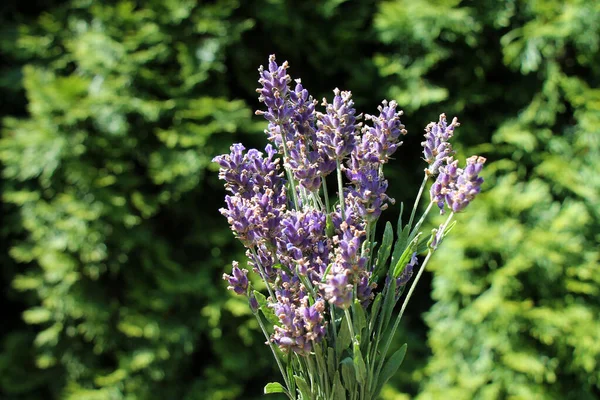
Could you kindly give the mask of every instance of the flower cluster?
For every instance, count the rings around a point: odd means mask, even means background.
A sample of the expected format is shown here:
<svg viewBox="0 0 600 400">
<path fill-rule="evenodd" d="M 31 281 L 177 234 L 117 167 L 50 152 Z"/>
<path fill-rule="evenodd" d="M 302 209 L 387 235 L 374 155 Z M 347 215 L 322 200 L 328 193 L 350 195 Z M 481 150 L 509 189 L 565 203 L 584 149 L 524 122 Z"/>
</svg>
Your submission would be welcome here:
<svg viewBox="0 0 600 400">
<path fill-rule="evenodd" d="M 423 147 L 424 160 L 430 165 L 426 170 L 426 174 L 433 176 L 438 174 L 440 166 L 449 163 L 449 159 L 453 156 L 454 152 L 449 140 L 453 136 L 455 128 L 459 126 L 457 118 L 453 119 L 450 125 L 447 124 L 446 115 L 441 113 L 438 123 L 432 122 L 426 126 L 425 141 L 421 143 Z"/>
<path fill-rule="evenodd" d="M 402 113 L 394 101 L 383 101 L 376 115 L 357 115 L 350 92 L 334 89 L 332 101 L 322 100 L 322 112 L 299 79 L 293 81 L 287 72 L 288 63 L 277 64 L 275 56 L 270 56 L 268 68 L 259 67 L 259 100 L 267 108 L 256 112 L 268 121 L 267 136 L 271 143 L 262 152 L 252 149 L 247 151 L 241 144 L 232 144 L 230 153 L 214 158 L 220 167 L 219 175 L 229 193 L 221 210 L 235 235 L 247 248 L 248 264 L 267 286 L 268 298 L 255 291 L 246 271 L 234 261 L 231 275 L 225 273 L 224 278 L 235 293 L 246 297 L 268 339 L 286 383 L 288 396 L 294 399 L 296 376 L 293 380 L 284 370 L 275 346 L 285 353 L 292 369 L 308 367 L 312 361 L 293 361 L 292 356 L 316 360 L 320 366 L 329 365 L 322 357 L 334 357 L 332 366 L 340 366 L 341 349 L 351 343 L 335 344 L 342 325 L 347 326 L 353 347 L 344 350 L 352 356 L 357 379 L 361 376 L 364 395 L 376 396 L 379 385 L 364 382 L 364 362 L 376 363 L 385 356 L 389 346 L 390 334 L 380 348 L 362 344 L 383 339 L 375 334 L 381 330 L 414 273 L 419 268 L 401 311 L 398 321 L 427 262 L 443 238 L 449 221 L 455 213 L 463 210 L 480 191 L 483 180 L 479 175 L 485 161 L 484 157 L 471 156 L 464 168 L 459 168 L 449 141 L 459 125 L 455 117 L 449 125 L 444 114 L 427 126 L 423 148 L 424 159 L 429 164 L 409 222 L 396 241 L 389 268 L 385 266 L 392 250 L 393 230 L 388 226 L 376 258 L 374 238 L 376 223 L 382 212 L 395 201 L 386 194 L 388 184 L 382 169 L 402 143 L 399 139 L 407 133 L 400 120 Z M 434 203 L 438 205 L 442 213 L 447 205 L 451 212 L 448 220 L 432 233 L 425 259 L 419 266 L 418 252 L 422 250 L 419 228 Z M 420 220 L 412 227 L 414 214 L 427 181 L 433 177 L 435 181 L 430 190 L 430 203 Z M 337 192 L 337 198 L 330 198 L 327 181 Z M 376 381 L 382 368 L 370 367 Z M 321 395 L 334 389 L 319 388 Z M 273 325 L 265 329 L 264 319 Z M 363 357 L 362 352 L 372 351 Z M 335 177 L 327 177 L 335 171 Z"/>
<path fill-rule="evenodd" d="M 464 210 L 480 191 L 483 180 L 479 175 L 486 160 L 484 157 L 477 156 L 473 156 L 467 159 L 467 166 L 463 169 L 458 167 L 458 161 L 450 158 L 447 165 L 440 167 L 439 174 L 430 191 L 432 200 L 436 202 L 443 215 L 445 207 L 444 201 L 452 212 L 458 212 Z"/>
</svg>

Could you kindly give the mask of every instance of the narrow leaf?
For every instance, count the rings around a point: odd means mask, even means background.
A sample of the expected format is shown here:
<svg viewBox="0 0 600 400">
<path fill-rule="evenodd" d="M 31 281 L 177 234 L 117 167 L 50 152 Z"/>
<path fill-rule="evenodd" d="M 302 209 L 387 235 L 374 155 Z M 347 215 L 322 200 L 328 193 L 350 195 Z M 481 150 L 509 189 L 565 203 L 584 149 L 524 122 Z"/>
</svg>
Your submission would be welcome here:
<svg viewBox="0 0 600 400">
<path fill-rule="evenodd" d="M 280 322 L 272 308 L 268 306 L 266 297 L 258 291 L 254 290 L 253 292 L 258 303 L 260 307 L 259 307 L 261 311 L 265 317 L 269 322 L 275 326 L 279 326 Z"/>
<path fill-rule="evenodd" d="M 359 345 L 359 344 L 354 343 L 353 360 L 354 367 L 356 374 L 356 379 L 361 386 L 365 383 L 367 374 L 366 365 L 365 365 Z"/>
<path fill-rule="evenodd" d="M 341 321 L 340 330 L 337 337 L 336 348 L 336 354 L 338 359 L 341 358 L 342 352 L 349 347 L 352 339 L 348 324 L 346 321 L 346 317 L 344 316 Z"/>
<path fill-rule="evenodd" d="M 406 248 L 399 259 L 395 266 L 392 274 L 393 278 L 398 278 L 403 271 L 406 266 L 410 261 L 413 253 L 417 250 L 418 240 L 420 235 L 417 235 L 413 241 Z"/>
<path fill-rule="evenodd" d="M 366 318 L 364 310 L 358 299 L 355 299 L 353 306 L 353 320 L 354 330 L 359 335 L 366 326 Z"/>
<path fill-rule="evenodd" d="M 382 318 L 382 331 L 386 332 L 385 331 L 389 323 L 389 321 L 395 305 L 395 301 L 396 281 L 395 279 L 391 279 L 388 285 L 387 293 L 383 301 L 384 301 L 382 309 L 380 318 Z"/>
<path fill-rule="evenodd" d="M 384 234 L 382 239 L 382 243 L 378 251 L 376 265 L 372 277 L 375 281 L 381 273 L 381 272 L 385 270 L 385 267 L 390 255 L 391 249 L 393 242 L 393 229 L 391 223 L 388 221 L 385 226 Z"/>
<path fill-rule="evenodd" d="M 383 387 L 387 382 L 387 381 L 393 377 L 402 363 L 406 354 L 407 349 L 407 345 L 406 343 L 391 356 L 385 364 L 383 368 L 379 377 L 377 386 L 374 394 L 374 398 L 376 398 Z"/>
<path fill-rule="evenodd" d="M 336 362 L 335 351 L 332 347 L 328 347 L 327 350 L 327 372 L 329 377 L 333 377 L 336 370 Z"/>
<path fill-rule="evenodd" d="M 302 397 L 305 400 L 310 400 L 311 398 L 310 394 L 311 392 L 310 388 L 305 379 L 299 376 L 295 375 L 294 374 L 294 379 Z"/>
<path fill-rule="evenodd" d="M 285 388 L 280 383 L 276 382 L 269 382 L 264 388 L 264 394 L 282 393 L 286 392 Z"/>
<path fill-rule="evenodd" d="M 401 255 L 404 251 L 409 243 L 408 239 L 409 233 L 409 228 L 407 225 L 400 233 L 395 243 L 391 261 L 390 265 L 392 266 L 396 265 Z"/>
<path fill-rule="evenodd" d="M 333 383 L 333 389 L 331 397 L 332 400 L 347 400 L 346 393 L 346 391 L 341 381 L 339 371 L 336 371 Z"/>
<path fill-rule="evenodd" d="M 375 298 L 371 307 L 371 311 L 369 325 L 369 332 L 373 330 L 375 325 L 374 325 L 378 315 L 381 305 L 382 294 L 380 291 Z"/>
<path fill-rule="evenodd" d="M 351 389 L 356 385 L 356 375 L 354 367 L 353 358 L 348 357 L 341 361 L 341 367 L 343 382 L 346 388 Z"/>
</svg>

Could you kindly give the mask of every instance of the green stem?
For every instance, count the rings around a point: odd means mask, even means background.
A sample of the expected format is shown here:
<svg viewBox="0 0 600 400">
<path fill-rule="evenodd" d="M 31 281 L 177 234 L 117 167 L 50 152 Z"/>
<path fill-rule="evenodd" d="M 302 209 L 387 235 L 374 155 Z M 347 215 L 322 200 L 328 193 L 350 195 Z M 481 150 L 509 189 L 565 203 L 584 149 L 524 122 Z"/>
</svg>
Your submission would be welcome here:
<svg viewBox="0 0 600 400">
<path fill-rule="evenodd" d="M 417 195 L 411 214 L 408 225 L 410 230 L 410 227 L 412 227 L 412 223 L 414 219 L 419 202 L 427 182 L 429 178 L 429 177 L 426 172 L 425 175 Z"/>
<path fill-rule="evenodd" d="M 323 357 L 323 352 L 320 344 L 316 342 L 314 346 L 315 350 L 315 357 L 317 364 L 318 369 L 320 373 L 319 375 L 322 388 L 324 388 L 325 392 L 325 399 L 329 399 L 330 395 L 329 380 L 327 374 L 327 368 L 326 363 Z"/>
<path fill-rule="evenodd" d="M 257 312 L 253 312 L 258 321 L 260 327 L 267 341 L 275 359 L 284 380 L 287 389 L 286 393 L 290 399 L 295 400 L 291 395 L 291 387 L 287 378 L 287 376 L 276 352 L 273 343 L 272 343 L 264 325 L 260 316 Z"/>
<path fill-rule="evenodd" d="M 316 292 L 313 285 L 312 284 L 307 277 L 308 275 L 304 274 L 304 275 L 299 273 L 297 269 L 295 273 L 299 276 L 300 280 L 309 292 L 310 296 L 309 298 L 310 302 L 310 305 L 314 304 L 317 298 Z"/>
<path fill-rule="evenodd" d="M 333 341 L 334 345 L 333 347 L 335 348 L 337 344 L 337 328 L 335 320 L 335 305 L 330 303 L 331 322 L 333 333 Z M 335 359 L 336 363 L 337 365 L 337 359 L 336 361 Z"/>
<path fill-rule="evenodd" d="M 295 181 L 291 172 L 285 165 L 285 161 L 289 158 L 287 145 L 283 128 L 284 127 L 280 125 L 281 138 L 282 140 L 284 155 L 284 169 L 286 170 L 286 174 L 290 183 L 294 205 L 296 210 L 299 210 L 297 195 L 296 190 Z"/>
<path fill-rule="evenodd" d="M 431 209 L 434 204 L 434 202 L 433 201 L 428 204 L 428 206 L 423 214 L 412 230 L 410 234 L 409 238 L 414 238 L 414 237 L 418 231 Z"/>
<path fill-rule="evenodd" d="M 430 259 L 433 253 L 434 252 L 430 249 L 425 259 L 421 265 L 417 274 L 411 285 L 411 286 L 403 302 L 401 309 L 390 334 L 385 345 L 376 375 L 378 379 L 378 377 L 382 369 L 384 360 L 392 340 L 398 327 L 409 301 L 424 271 L 426 266 Z M 447 219 L 440 227 L 440 231 L 446 230 L 445 229 L 455 213 L 451 212 Z"/>
<path fill-rule="evenodd" d="M 329 203 L 329 198 L 327 186 L 325 177 L 322 177 L 321 180 L 322 180 L 324 199 L 325 201 L 326 213 L 328 213 L 331 211 Z"/>
<path fill-rule="evenodd" d="M 345 206 L 343 190 L 343 186 L 342 175 L 341 166 L 339 160 L 336 160 L 337 179 L 338 185 L 340 203 L 340 207 L 342 220 L 343 222 L 345 219 Z"/>
<path fill-rule="evenodd" d="M 254 260 L 261 276 L 273 301 L 276 299 L 267 279 L 266 273 L 262 265 L 254 247 L 253 246 L 250 250 L 254 258 Z"/>
<path fill-rule="evenodd" d="M 345 308 L 344 311 L 348 325 L 352 339 L 354 344 L 359 344 L 358 340 L 356 339 L 353 327 L 351 316 L 349 310 L 349 308 Z"/>
<path fill-rule="evenodd" d="M 377 352 L 381 336 L 381 332 L 383 327 L 383 317 L 381 309 L 379 313 L 380 315 L 378 321 L 377 332 L 373 339 L 374 341 L 373 351 L 371 355 L 371 359 L 372 361 L 370 371 L 370 376 L 373 378 L 370 385 L 373 385 L 373 389 L 376 387 L 377 377 L 373 375 L 375 368 L 377 357 Z M 382 297 L 382 302 L 386 297 L 390 295 L 390 284 L 386 284 L 384 290 L 386 291 Z M 395 293 L 392 293 L 391 295 L 395 296 Z"/>
</svg>

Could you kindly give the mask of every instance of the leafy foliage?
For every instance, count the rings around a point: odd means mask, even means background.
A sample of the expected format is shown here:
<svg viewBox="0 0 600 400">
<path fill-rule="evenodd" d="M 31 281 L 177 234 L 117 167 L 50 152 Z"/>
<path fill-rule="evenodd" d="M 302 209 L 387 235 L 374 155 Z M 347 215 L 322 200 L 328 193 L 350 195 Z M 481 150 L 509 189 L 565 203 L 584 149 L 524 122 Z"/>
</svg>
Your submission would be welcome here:
<svg viewBox="0 0 600 400">
<path fill-rule="evenodd" d="M 251 361 L 248 353 L 239 355 L 243 346 L 237 336 L 247 325 L 225 333 L 219 325 L 221 310 L 234 307 L 221 294 L 218 273 L 225 261 L 219 254 L 233 248 L 216 219 L 216 204 L 201 195 L 208 182 L 205 175 L 213 153 L 224 149 L 216 134 L 255 131 L 249 108 L 241 101 L 229 100 L 224 82 L 212 79 L 223 72 L 225 52 L 249 26 L 248 21 L 229 19 L 236 4 L 228 1 L 200 7 L 191 2 L 150 2 L 139 8 L 127 1 L 106 4 L 76 1 L 41 16 L 37 24 L 24 27 L 14 47 L 31 60 L 23 70 L 29 118 L 6 118 L 0 149 L 5 185 L 2 200 L 18 209 L 10 255 L 20 265 L 11 283 L 16 293 L 25 292 L 29 307 L 23 314 L 24 321 L 39 328 L 12 332 L 3 340 L 7 352 L 0 366 L 3 378 L 2 390 L 15 397 L 44 384 L 54 397 L 85 399 L 154 398 L 231 398 L 242 389 L 223 378 L 234 371 L 241 376 Z M 18 363 L 15 370 L 10 354 L 23 358 L 35 345 L 35 366 Z M 225 346 L 216 341 L 225 338 L 233 345 Z M 199 201 L 207 208 L 197 213 Z"/>
<path fill-rule="evenodd" d="M 406 94 L 418 76 L 425 91 L 412 100 L 415 107 L 439 100 L 461 116 L 466 130 L 463 141 L 496 162 L 488 165 L 487 191 L 469 214 L 462 217 L 434 265 L 433 296 L 436 302 L 426 318 L 431 329 L 429 343 L 433 353 L 422 378 L 421 399 L 447 398 L 466 399 L 596 398 L 600 392 L 598 365 L 600 358 L 598 313 L 599 229 L 598 199 L 600 180 L 590 172 L 599 168 L 598 124 L 600 120 L 598 50 L 600 30 L 590 22 L 600 18 L 600 6 L 587 2 L 522 1 L 465 3 L 456 1 L 383 2 L 375 24 L 383 41 L 388 41 L 398 53 L 411 54 L 410 48 L 422 52 L 424 61 L 377 56 L 382 72 L 405 78 L 389 90 Z"/>
</svg>

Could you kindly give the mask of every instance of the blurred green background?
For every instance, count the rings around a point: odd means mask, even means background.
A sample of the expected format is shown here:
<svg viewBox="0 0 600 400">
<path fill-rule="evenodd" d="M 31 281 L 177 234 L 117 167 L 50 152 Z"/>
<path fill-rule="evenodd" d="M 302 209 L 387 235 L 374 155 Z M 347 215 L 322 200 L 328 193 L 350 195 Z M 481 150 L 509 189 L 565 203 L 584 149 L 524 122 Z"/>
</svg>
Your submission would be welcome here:
<svg viewBox="0 0 600 400">
<path fill-rule="evenodd" d="M 421 180 L 420 144 L 424 126 L 443 112 L 462 121 L 454 142 L 461 158 L 474 152 L 487 157 L 484 192 L 463 216 L 421 283 L 396 345 L 409 341 L 408 359 L 382 395 L 386 399 L 599 399 L 600 387 L 600 2 L 589 0 L 388 0 L 384 1 L 184 0 L 4 0 L 0 6 L 0 208 L 1 317 L 0 330 L 0 398 L 13 400 L 259 399 L 264 383 L 278 378 L 267 347 L 243 300 L 230 295 L 220 277 L 232 260 L 244 257 L 218 210 L 225 194 L 210 160 L 236 142 L 263 148 L 265 120 L 255 116 L 257 68 L 272 53 L 290 62 L 292 78 L 299 78 L 316 98 L 330 95 L 334 86 L 353 91 L 358 111 L 372 113 L 383 98 L 398 100 L 409 134 L 387 171 L 392 198 L 410 203 Z M 381 219 L 396 220 L 399 207 L 391 207 Z"/>
</svg>

